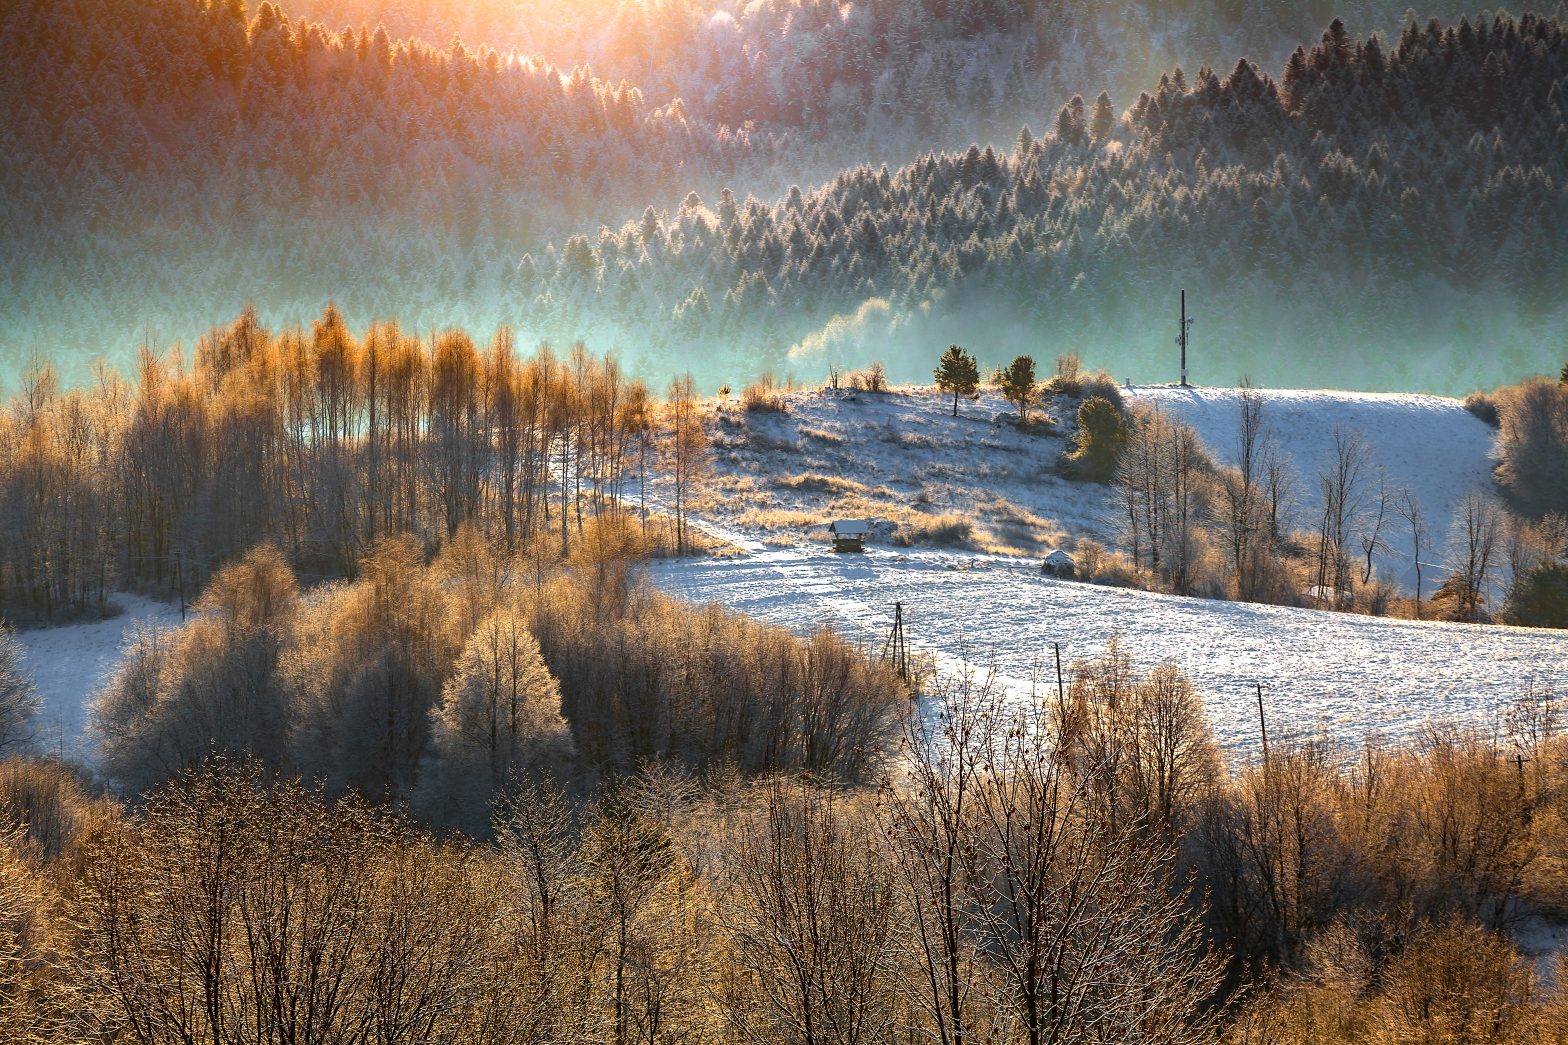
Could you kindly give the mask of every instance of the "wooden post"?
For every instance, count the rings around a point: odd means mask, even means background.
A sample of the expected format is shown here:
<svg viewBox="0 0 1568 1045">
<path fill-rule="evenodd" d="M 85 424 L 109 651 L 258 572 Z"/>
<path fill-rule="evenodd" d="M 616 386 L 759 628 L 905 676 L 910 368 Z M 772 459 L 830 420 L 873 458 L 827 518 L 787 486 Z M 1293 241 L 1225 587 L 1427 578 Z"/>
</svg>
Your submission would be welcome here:
<svg viewBox="0 0 1568 1045">
<path fill-rule="evenodd" d="M 1060 647 L 1059 643 L 1053 643 L 1053 647 L 1055 659 L 1059 706 L 1065 706 L 1065 697 L 1063 673 L 1062 667 Z"/>
</svg>

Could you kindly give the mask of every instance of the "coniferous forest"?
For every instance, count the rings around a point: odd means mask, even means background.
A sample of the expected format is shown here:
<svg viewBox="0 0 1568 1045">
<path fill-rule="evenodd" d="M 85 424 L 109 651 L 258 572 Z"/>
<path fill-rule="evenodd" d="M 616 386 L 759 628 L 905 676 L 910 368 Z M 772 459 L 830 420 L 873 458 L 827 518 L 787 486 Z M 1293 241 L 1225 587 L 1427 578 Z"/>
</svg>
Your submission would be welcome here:
<svg viewBox="0 0 1568 1045">
<path fill-rule="evenodd" d="M 331 299 L 356 316 L 399 321 L 411 330 L 513 326 L 522 342 L 588 340 L 657 385 L 690 367 L 704 388 L 771 369 L 816 373 L 827 356 L 852 365 L 880 355 L 906 380 L 923 365 L 895 345 L 915 338 L 946 344 L 977 314 L 992 320 L 994 363 L 1018 350 L 1083 351 L 1118 373 L 1164 372 L 1176 291 L 1190 290 L 1209 379 L 1417 387 L 1457 394 L 1545 367 L 1563 346 L 1564 32 L 1558 13 L 1442 12 L 1430 23 L 1372 4 L 1315 12 L 1264 5 L 1093 5 L 1008 2 L 507 5 L 309 4 L 303 9 L 167 0 L 108 5 L 27 1 L 0 13 L 8 118 L 0 129 L 0 181 L 6 209 L 0 351 L 17 366 L 43 351 L 79 378 L 98 354 L 129 364 L 140 343 L 190 342 L 252 301 L 269 325 L 309 322 Z"/>
</svg>

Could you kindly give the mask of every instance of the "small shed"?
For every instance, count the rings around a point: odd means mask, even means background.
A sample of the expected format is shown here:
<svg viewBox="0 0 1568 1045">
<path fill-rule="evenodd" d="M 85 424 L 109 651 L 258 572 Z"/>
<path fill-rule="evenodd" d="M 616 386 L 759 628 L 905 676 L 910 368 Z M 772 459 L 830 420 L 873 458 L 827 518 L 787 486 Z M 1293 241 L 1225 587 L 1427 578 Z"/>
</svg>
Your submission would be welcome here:
<svg viewBox="0 0 1568 1045">
<path fill-rule="evenodd" d="M 834 520 L 828 528 L 833 538 L 834 550 L 838 552 L 857 552 L 864 551 L 865 541 L 870 531 L 870 522 L 863 520 Z"/>
<path fill-rule="evenodd" d="M 1064 551 L 1057 549 L 1046 555 L 1042 563 L 1041 570 L 1043 575 L 1067 579 L 1076 578 L 1076 564 L 1073 558 Z"/>
</svg>

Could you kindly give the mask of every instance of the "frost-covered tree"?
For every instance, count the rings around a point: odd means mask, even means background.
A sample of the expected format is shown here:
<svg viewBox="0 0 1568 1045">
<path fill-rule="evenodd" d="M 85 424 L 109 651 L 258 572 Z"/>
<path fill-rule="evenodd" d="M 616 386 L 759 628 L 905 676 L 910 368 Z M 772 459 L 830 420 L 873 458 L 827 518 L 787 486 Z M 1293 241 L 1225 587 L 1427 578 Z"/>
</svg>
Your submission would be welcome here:
<svg viewBox="0 0 1568 1045">
<path fill-rule="evenodd" d="M 12 630 L 0 620 L 0 754 L 9 754 L 28 746 L 34 738 L 34 725 L 41 703 L 33 680 L 23 663 L 24 649 Z"/>
<path fill-rule="evenodd" d="M 487 822 L 489 802 L 516 774 L 557 769 L 573 750 L 570 731 L 561 711 L 561 694 L 521 613 L 501 608 L 490 614 L 471 635 L 432 715 L 432 755 L 425 771 L 432 804 L 450 804 L 455 819 L 481 826 Z"/>
<path fill-rule="evenodd" d="M 979 382 L 979 367 L 973 356 L 957 344 L 950 346 L 943 354 L 934 373 L 935 383 L 939 389 L 953 395 L 952 416 L 957 417 L 959 398 L 976 399 Z"/>
</svg>

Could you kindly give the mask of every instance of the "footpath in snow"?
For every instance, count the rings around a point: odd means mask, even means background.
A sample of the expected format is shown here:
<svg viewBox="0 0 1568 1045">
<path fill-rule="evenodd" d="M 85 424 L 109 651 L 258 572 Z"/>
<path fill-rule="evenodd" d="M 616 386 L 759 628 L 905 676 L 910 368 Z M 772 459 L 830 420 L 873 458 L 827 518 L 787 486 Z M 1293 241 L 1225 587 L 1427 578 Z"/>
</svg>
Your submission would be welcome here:
<svg viewBox="0 0 1568 1045">
<path fill-rule="evenodd" d="M 1250 752 L 1258 738 L 1255 683 L 1263 682 L 1271 735 L 1318 735 L 1353 743 L 1368 735 L 1407 739 L 1435 720 L 1486 720 L 1535 686 L 1568 693 L 1568 632 L 1394 620 L 1310 610 L 1177 597 L 1043 578 L 1032 561 L 879 550 L 844 556 L 810 546 L 765 550 L 753 543 L 750 555 L 724 560 L 669 561 L 653 567 L 652 579 L 666 590 L 696 602 L 713 601 L 801 633 L 829 623 L 854 640 L 879 647 L 887 635 L 895 602 L 902 602 L 911 647 L 936 655 L 940 667 L 950 669 L 965 660 L 992 669 L 1012 692 L 1027 696 L 1033 680 L 1053 685 L 1052 645 L 1060 642 L 1065 662 L 1097 656 L 1113 635 L 1142 667 L 1172 658 L 1190 675 L 1206 702 L 1220 743 L 1235 754 Z"/>
</svg>

